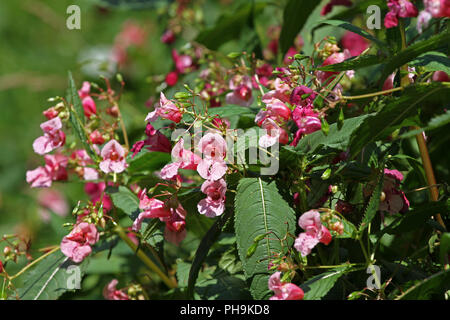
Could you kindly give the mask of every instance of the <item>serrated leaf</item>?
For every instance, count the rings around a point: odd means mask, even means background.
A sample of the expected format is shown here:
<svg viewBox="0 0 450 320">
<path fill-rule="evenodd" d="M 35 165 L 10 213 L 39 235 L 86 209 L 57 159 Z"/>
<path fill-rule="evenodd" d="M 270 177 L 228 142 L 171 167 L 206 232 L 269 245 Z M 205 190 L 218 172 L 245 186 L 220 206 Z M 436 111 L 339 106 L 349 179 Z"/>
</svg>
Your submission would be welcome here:
<svg viewBox="0 0 450 320">
<path fill-rule="evenodd" d="M 279 40 L 281 52 L 283 56 L 293 44 L 294 40 L 297 35 L 302 29 L 310 15 L 314 10 L 320 3 L 320 1 L 302 0 L 289 0 L 284 10 L 283 15 L 283 24 Z"/>
<path fill-rule="evenodd" d="M 254 299 L 267 299 L 271 294 L 268 288 L 268 281 L 270 274 L 268 271 L 268 265 L 273 252 L 282 252 L 282 247 L 280 242 L 277 238 L 283 239 L 289 231 L 292 235 L 295 231 L 295 213 L 284 200 L 278 192 L 275 182 L 268 183 L 259 178 L 245 178 L 240 181 L 237 189 L 237 193 L 235 201 L 235 225 L 236 237 L 240 260 L 242 261 L 244 270 L 245 277 L 250 284 L 250 290 Z M 247 251 L 254 244 L 254 240 L 257 235 L 272 232 L 264 240 L 260 241 L 258 246 L 252 256 L 247 259 Z M 292 245 L 292 240 L 289 236 L 287 239 L 288 245 Z"/>
<path fill-rule="evenodd" d="M 339 131 L 337 123 L 335 123 L 329 126 L 329 131 L 327 136 L 321 131 L 317 131 L 302 138 L 298 144 L 294 149 L 298 152 L 305 153 L 313 153 L 317 151 L 320 147 L 327 147 L 342 150 L 347 150 L 350 138 L 354 132 L 361 124 L 366 119 L 367 115 L 363 115 L 358 117 L 350 118 L 343 121 L 342 127 Z"/>
<path fill-rule="evenodd" d="M 108 186 L 105 191 L 109 194 L 115 206 L 120 209 L 126 214 L 130 216 L 130 218 L 135 219 L 140 212 L 139 205 L 139 200 L 137 196 L 130 190 L 127 187 L 123 186 L 116 187 Z"/>
<path fill-rule="evenodd" d="M 413 66 L 419 66 L 423 67 L 427 71 L 443 71 L 450 75 L 450 60 L 447 55 L 441 52 L 433 51 L 422 54 L 415 59 L 408 65 Z"/>
<path fill-rule="evenodd" d="M 76 289 L 77 284 L 76 281 L 80 280 L 84 273 L 88 264 L 88 259 L 85 259 L 81 264 L 77 264 L 68 259 L 62 252 L 58 250 L 46 257 L 41 261 L 29 272 L 25 275 L 24 286 L 18 289 L 19 300 L 54 300 L 58 298 L 65 292 Z"/>
<path fill-rule="evenodd" d="M 381 194 L 384 184 L 384 161 L 381 167 L 381 169 L 377 177 L 377 182 L 366 207 L 362 221 L 359 230 L 361 232 L 367 228 L 368 224 L 373 220 L 379 207 Z"/>
</svg>

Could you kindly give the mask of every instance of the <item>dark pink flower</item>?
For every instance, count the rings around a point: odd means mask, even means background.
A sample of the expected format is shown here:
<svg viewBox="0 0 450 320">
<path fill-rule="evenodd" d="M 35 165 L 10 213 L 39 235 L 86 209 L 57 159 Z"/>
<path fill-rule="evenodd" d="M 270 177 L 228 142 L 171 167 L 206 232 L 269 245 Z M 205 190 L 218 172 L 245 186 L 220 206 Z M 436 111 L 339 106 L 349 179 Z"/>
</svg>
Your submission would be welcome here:
<svg viewBox="0 0 450 320">
<path fill-rule="evenodd" d="M 290 102 L 291 104 L 303 107 L 310 107 L 313 103 L 317 95 L 317 93 L 308 87 L 302 85 L 295 88 L 294 88 L 291 94 L 290 98 Z"/>
<path fill-rule="evenodd" d="M 323 16 L 331 12 L 334 6 L 340 5 L 348 7 L 352 6 L 352 2 L 349 0 L 330 0 L 330 2 L 323 7 L 321 11 L 321 15 Z"/>
<path fill-rule="evenodd" d="M 391 214 L 400 212 L 401 213 L 407 212 L 409 208 L 409 202 L 405 195 L 405 193 L 399 189 L 400 183 L 403 179 L 403 175 L 398 170 L 393 170 L 385 169 L 384 171 L 385 177 L 383 189 L 383 193 L 385 194 L 385 198 L 380 203 L 379 210 L 391 213 Z"/>
<path fill-rule="evenodd" d="M 167 99 L 161 91 L 160 96 L 159 108 L 158 106 L 154 111 L 149 113 L 144 121 L 152 122 L 156 120 L 160 117 L 164 119 L 168 119 L 176 123 L 181 122 L 182 114 L 177 106 L 172 101 Z"/>
<path fill-rule="evenodd" d="M 91 201 L 94 205 L 98 203 L 100 201 L 102 201 L 104 211 L 107 212 L 111 210 L 113 206 L 112 201 L 108 194 L 107 195 L 104 191 L 107 185 L 103 182 L 96 183 L 92 182 L 88 182 L 87 184 L 86 182 L 84 189 L 86 193 L 89 197 Z M 112 183 L 108 184 L 112 186 Z"/>
<path fill-rule="evenodd" d="M 44 111 L 43 110 L 43 115 L 49 120 L 50 120 L 58 116 L 59 112 L 57 111 L 55 107 L 50 107 L 50 108 Z"/>
<path fill-rule="evenodd" d="M 59 147 L 63 146 L 65 143 L 65 136 L 64 131 L 60 130 L 62 127 L 62 123 L 59 117 L 56 117 L 41 124 L 40 126 L 44 133 L 44 135 L 36 139 L 33 143 L 33 148 L 35 152 L 41 155 L 48 153 Z"/>
<path fill-rule="evenodd" d="M 175 40 L 175 35 L 173 31 L 169 29 L 162 34 L 160 39 L 162 43 L 168 44 L 172 44 Z"/>
<path fill-rule="evenodd" d="M 229 83 L 229 88 L 234 91 L 227 94 L 225 98 L 227 104 L 231 104 L 243 106 L 247 107 L 251 105 L 253 101 L 252 90 L 252 83 L 250 77 L 245 76 L 241 78 L 236 76 L 236 79 L 231 79 Z"/>
<path fill-rule="evenodd" d="M 435 71 L 432 78 L 433 81 L 442 82 L 450 82 L 450 77 L 446 72 L 442 71 Z"/>
<path fill-rule="evenodd" d="M 105 299 L 110 300 L 129 300 L 129 298 L 127 294 L 121 290 L 116 289 L 117 283 L 118 285 L 118 279 L 114 279 L 106 285 L 103 290 L 103 295 Z"/>
<path fill-rule="evenodd" d="M 388 0 L 388 4 L 389 11 L 385 17 L 384 22 L 385 27 L 388 28 L 396 27 L 398 24 L 398 17 L 404 18 L 409 17 L 418 17 L 418 11 L 414 4 L 407 0 Z"/>
<path fill-rule="evenodd" d="M 74 263 L 79 263 L 85 259 L 92 251 L 91 246 L 98 242 L 99 238 L 99 234 L 94 224 L 90 224 L 85 222 L 81 222 L 75 226 L 73 230 L 68 235 L 64 237 L 61 243 L 61 249 L 62 253 L 71 259 Z"/>
<path fill-rule="evenodd" d="M 344 52 L 336 52 L 332 54 L 323 62 L 321 66 L 323 67 L 324 66 L 336 64 L 340 63 L 348 59 L 352 56 L 348 50 L 344 50 Z M 316 74 L 319 81 L 323 84 L 325 84 L 331 82 L 339 72 L 323 71 L 318 71 Z M 346 74 L 349 78 L 352 78 L 354 74 L 354 70 L 350 70 L 346 72 Z"/>
<path fill-rule="evenodd" d="M 89 139 L 92 144 L 102 145 L 105 141 L 102 135 L 98 130 L 93 130 L 89 136 Z"/>
<path fill-rule="evenodd" d="M 321 129 L 321 121 L 319 118 L 317 113 L 310 107 L 297 107 L 293 112 L 292 117 L 296 124 L 298 128 L 294 140 L 290 145 L 296 146 L 301 138 L 305 135 L 312 133 Z"/>
<path fill-rule="evenodd" d="M 153 151 L 169 153 L 171 152 L 171 144 L 169 139 L 158 130 L 154 129 L 154 127 L 148 122 L 145 132 L 147 136 L 147 139 L 135 143 L 131 150 L 133 153 L 132 158 L 141 151 L 143 147 L 147 146 L 146 150 Z"/>
<path fill-rule="evenodd" d="M 174 71 L 170 71 L 166 76 L 165 81 L 168 86 L 175 86 L 178 81 L 178 73 Z"/>
<path fill-rule="evenodd" d="M 352 56 L 357 56 L 359 55 L 369 47 L 369 42 L 363 37 L 355 33 L 348 31 L 344 34 L 344 35 L 341 40 L 341 42 L 343 49 L 348 49 L 351 55 Z"/>
<path fill-rule="evenodd" d="M 319 242 L 327 245 L 331 242 L 332 238 L 330 232 L 326 227 L 322 225 L 320 217 L 320 213 L 316 210 L 311 210 L 304 213 L 299 219 L 299 226 L 306 231 L 299 234 L 298 238 L 295 241 L 294 246 L 303 256 L 307 256 L 311 251 Z"/>
<path fill-rule="evenodd" d="M 255 122 L 258 126 L 262 126 L 264 121 L 269 118 L 279 123 L 284 123 L 290 119 L 291 115 L 291 110 L 280 100 L 276 98 L 270 98 L 272 99 L 267 99 L 263 101 L 266 105 L 266 108 L 259 111 L 255 118 Z"/>
<path fill-rule="evenodd" d="M 186 220 L 185 222 L 187 212 L 181 205 L 179 202 L 175 208 L 170 208 L 171 215 L 168 217 L 160 219 L 166 223 L 164 234 L 166 240 L 173 243 L 178 246 L 181 241 L 186 237 L 186 228 L 185 230 Z"/>
<path fill-rule="evenodd" d="M 281 272 L 276 272 L 271 275 L 268 282 L 268 286 L 270 290 L 274 291 L 274 296 L 271 297 L 270 300 L 302 300 L 304 296 L 304 291 L 299 287 L 294 284 L 290 283 L 281 282 Z"/>
<path fill-rule="evenodd" d="M 227 188 L 226 182 L 223 178 L 219 180 L 215 181 L 206 180 L 201 187 L 201 191 L 207 195 L 207 198 L 200 200 L 197 207 L 200 214 L 202 214 L 208 217 L 213 217 L 220 216 L 224 212 L 225 208 L 225 195 Z"/>
<path fill-rule="evenodd" d="M 110 173 L 112 172 L 116 173 L 120 173 L 124 171 L 127 166 L 125 159 L 125 151 L 121 145 L 117 141 L 113 139 L 108 142 L 103 148 L 100 155 L 104 159 L 100 162 L 99 166 L 102 171 L 106 173 Z"/>
<path fill-rule="evenodd" d="M 145 189 L 141 194 L 139 207 L 142 211 L 134 222 L 132 228 L 133 231 L 138 231 L 141 229 L 141 225 L 144 219 L 151 218 L 159 218 L 163 220 L 162 218 L 167 218 L 171 216 L 171 212 L 169 207 L 162 201 L 154 198 L 149 198 L 146 194 Z"/>
</svg>

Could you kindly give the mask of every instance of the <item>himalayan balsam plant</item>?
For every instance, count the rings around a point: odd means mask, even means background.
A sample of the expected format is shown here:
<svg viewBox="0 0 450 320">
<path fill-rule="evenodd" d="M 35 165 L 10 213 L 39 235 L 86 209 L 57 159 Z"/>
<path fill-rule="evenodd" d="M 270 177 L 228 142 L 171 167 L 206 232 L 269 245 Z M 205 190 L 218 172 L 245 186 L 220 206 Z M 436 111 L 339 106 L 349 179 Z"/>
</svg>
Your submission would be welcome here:
<svg viewBox="0 0 450 320">
<path fill-rule="evenodd" d="M 63 183 L 83 184 L 85 195 L 72 210 L 72 223 L 63 225 L 65 236 L 37 257 L 29 254 L 32 244 L 12 234 L 1 239 L 7 243 L 0 266 L 3 281 L 2 296 L 11 299 L 55 299 L 83 292 L 83 275 L 97 256 L 107 256 L 107 262 L 126 252 L 134 266 L 112 274 L 102 292 L 105 299 L 267 299 L 278 300 L 337 299 L 443 299 L 448 296 L 450 235 L 447 231 L 450 208 L 447 185 L 436 173 L 430 158 L 428 133 L 438 131 L 448 135 L 450 86 L 448 57 L 450 0 L 330 1 L 322 8 L 319 1 L 286 0 L 281 24 L 268 27 L 265 41 L 237 52 L 219 52 L 220 38 L 239 37 L 239 29 L 269 6 L 264 2 L 252 6 L 247 3 L 238 8 L 245 18 L 239 26 L 230 26 L 231 17 L 225 13 L 214 28 L 205 28 L 188 13 L 199 9 L 179 0 L 160 41 L 171 50 L 173 70 L 156 80 L 160 83 L 148 103 L 148 114 L 141 117 L 140 133 L 130 135 L 122 114 L 122 95 L 128 91 L 126 76 L 103 77 L 96 81 L 75 82 L 70 71 L 67 95 L 50 98 L 51 106 L 42 113 L 41 135 L 31 145 L 35 153 L 43 157 L 41 165 L 26 172 L 28 186 L 50 191 L 39 195 L 43 218 L 67 209 L 56 188 Z M 114 56 L 118 64 L 127 64 L 129 46 L 140 46 L 146 33 L 128 22 L 114 44 Z M 365 17 L 365 8 L 374 3 L 382 6 L 382 28 L 369 31 L 361 21 L 347 21 L 350 12 Z M 328 35 L 313 43 L 300 35 L 309 15 L 321 21 L 314 26 L 315 33 L 330 25 L 339 35 Z M 201 25 L 197 38 L 184 46 L 175 46 L 187 24 Z M 8 273 L 8 267 L 24 254 L 30 262 L 15 274 Z M 80 287 L 70 286 L 75 268 L 79 276 Z M 335 5 L 342 9 L 333 15 Z"/>
</svg>

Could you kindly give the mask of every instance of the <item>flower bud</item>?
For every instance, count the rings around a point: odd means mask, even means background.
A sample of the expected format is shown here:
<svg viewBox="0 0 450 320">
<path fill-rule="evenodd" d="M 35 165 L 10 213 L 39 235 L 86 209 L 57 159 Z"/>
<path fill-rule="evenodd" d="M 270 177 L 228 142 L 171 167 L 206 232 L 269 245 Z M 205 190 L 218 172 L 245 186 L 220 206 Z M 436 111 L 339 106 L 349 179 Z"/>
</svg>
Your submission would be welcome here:
<svg viewBox="0 0 450 320">
<path fill-rule="evenodd" d="M 383 192 L 381 192 L 380 200 L 381 202 L 385 201 L 386 197 L 386 194 Z"/>
<path fill-rule="evenodd" d="M 107 114 L 113 117 L 118 117 L 119 115 L 119 110 L 117 106 L 112 106 L 114 107 L 107 108 L 106 111 Z"/>
</svg>

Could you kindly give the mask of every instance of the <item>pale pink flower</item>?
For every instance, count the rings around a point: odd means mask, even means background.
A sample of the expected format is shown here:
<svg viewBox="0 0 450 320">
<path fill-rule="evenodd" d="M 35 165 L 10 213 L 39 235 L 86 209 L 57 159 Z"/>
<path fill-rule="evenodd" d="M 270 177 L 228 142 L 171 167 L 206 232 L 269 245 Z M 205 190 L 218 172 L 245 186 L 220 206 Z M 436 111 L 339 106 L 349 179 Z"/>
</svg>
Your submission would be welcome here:
<svg viewBox="0 0 450 320">
<path fill-rule="evenodd" d="M 65 136 L 64 131 L 60 130 L 62 127 L 62 123 L 60 117 L 56 117 L 43 123 L 40 126 L 44 133 L 44 135 L 36 139 L 33 143 L 33 148 L 35 152 L 41 155 L 48 153 L 59 147 L 63 146 L 65 142 Z"/>
<path fill-rule="evenodd" d="M 31 188 L 39 188 L 39 187 L 43 188 L 50 187 L 52 184 L 52 178 L 48 171 L 43 167 L 39 167 L 35 169 L 27 171 L 26 174 L 26 180 L 31 186 Z"/>
<path fill-rule="evenodd" d="M 422 33 L 424 29 L 428 27 L 429 23 L 432 18 L 432 14 L 429 12 L 425 10 L 423 10 L 419 13 L 417 21 L 417 29 L 420 35 Z"/>
<path fill-rule="evenodd" d="M 280 100 L 276 98 L 272 98 L 264 100 L 266 108 L 259 111 L 255 118 L 255 123 L 260 127 L 264 121 L 268 118 L 280 123 L 283 123 L 289 120 L 291 116 L 291 110 L 287 107 L 285 103 Z"/>
<path fill-rule="evenodd" d="M 323 67 L 324 66 L 336 64 L 343 62 L 348 59 L 352 57 L 352 56 L 349 50 L 345 49 L 344 52 L 336 52 L 332 54 L 323 62 L 321 66 Z M 324 83 L 328 83 L 332 81 L 339 72 L 325 71 L 318 71 L 316 74 L 319 81 L 324 84 Z M 354 70 L 350 70 L 346 72 L 347 77 L 352 78 L 354 75 Z"/>
<path fill-rule="evenodd" d="M 317 210 L 311 210 L 302 214 L 302 215 L 299 219 L 299 226 L 306 231 L 299 234 L 298 238 L 295 241 L 294 246 L 303 256 L 307 256 L 311 251 L 319 242 L 327 245 L 331 242 L 332 238 L 330 233 L 328 229 L 321 223 L 320 214 Z"/>
<path fill-rule="evenodd" d="M 312 133 L 321 129 L 321 121 L 319 118 L 317 113 L 310 107 L 296 107 L 293 113 L 293 119 L 298 127 L 298 131 L 297 131 L 294 139 L 291 145 L 296 146 L 301 138 L 305 135 Z"/>
<path fill-rule="evenodd" d="M 149 218 L 166 218 L 171 216 L 171 212 L 169 207 L 162 201 L 154 198 L 149 198 L 146 194 L 145 189 L 141 194 L 139 208 L 144 211 L 140 213 L 136 220 L 134 222 L 132 228 L 133 231 L 139 231 L 141 227 L 143 220 Z"/>
<path fill-rule="evenodd" d="M 278 78 L 276 78 L 273 83 L 275 89 L 268 92 L 263 95 L 262 100 L 262 101 L 267 104 L 271 102 L 274 98 L 282 101 L 283 102 L 289 102 L 291 89 L 289 85 L 285 83 L 282 79 Z"/>
<path fill-rule="evenodd" d="M 149 113 L 144 121 L 152 122 L 156 121 L 159 117 L 170 120 L 176 123 L 180 122 L 182 118 L 182 114 L 178 107 L 172 101 L 167 99 L 161 91 L 160 96 L 159 106 L 155 108 L 155 110 Z"/>
<path fill-rule="evenodd" d="M 384 179 L 383 191 L 385 195 L 385 200 L 381 201 L 379 206 L 379 210 L 391 213 L 404 213 L 408 211 L 410 205 L 408 200 L 404 192 L 400 190 L 400 183 L 403 179 L 403 175 L 397 170 L 393 170 L 385 169 L 383 174 L 385 175 Z"/>
<path fill-rule="evenodd" d="M 189 69 L 193 67 L 193 58 L 188 55 L 179 55 L 175 49 L 172 49 L 172 57 L 175 64 L 176 69 L 177 73 L 181 74 L 186 73 Z"/>
<path fill-rule="evenodd" d="M 100 168 L 103 172 L 108 173 L 112 172 L 117 173 L 123 172 L 127 166 L 125 159 L 125 151 L 121 145 L 114 139 L 105 144 L 100 154 L 103 159 L 99 164 Z"/>
<path fill-rule="evenodd" d="M 39 205 L 45 210 L 49 210 L 60 216 L 67 216 L 69 208 L 67 201 L 64 197 L 62 193 L 57 190 L 45 189 L 38 192 L 37 198 Z"/>
<path fill-rule="evenodd" d="M 82 223 L 76 224 L 74 228 L 68 235 L 64 237 L 61 243 L 61 249 L 62 253 L 71 259 L 74 263 L 79 263 L 85 259 L 92 251 L 91 246 L 98 242 L 99 238 L 99 234 L 94 224 L 90 224 L 85 222 L 80 222 Z"/>
<path fill-rule="evenodd" d="M 227 94 L 225 98 L 227 104 L 231 104 L 243 106 L 248 107 L 252 104 L 253 100 L 252 91 L 252 84 L 251 79 L 247 76 L 243 76 L 245 77 L 240 78 L 240 81 L 234 78 L 229 81 L 229 88 L 234 91 Z"/>
<path fill-rule="evenodd" d="M 200 150 L 203 155 L 203 159 L 198 163 L 197 170 L 201 177 L 208 180 L 218 180 L 223 177 L 227 170 L 227 166 L 224 160 L 227 150 L 227 145 L 225 140 L 220 134 L 216 133 L 208 133 L 201 138 L 198 145 Z"/>
<path fill-rule="evenodd" d="M 270 298 L 270 300 L 302 300 L 304 296 L 304 291 L 299 287 L 291 283 L 281 282 L 281 272 L 276 272 L 271 275 L 268 282 L 268 286 L 270 290 L 274 291 L 275 295 Z"/>
<path fill-rule="evenodd" d="M 95 164 L 84 149 L 78 149 L 80 150 L 75 150 L 71 155 L 71 159 L 73 159 L 80 167 L 79 166 L 80 171 L 78 171 L 79 173 L 83 175 L 83 179 L 87 181 L 92 180 L 97 180 L 99 179 L 99 175 L 96 169 L 88 166 Z"/>
<path fill-rule="evenodd" d="M 184 149 L 184 139 L 180 138 L 173 148 L 171 153 L 173 162 L 163 167 L 160 174 L 162 179 L 171 179 L 177 175 L 179 169 L 196 170 L 197 168 L 197 164 L 201 161 L 200 157 L 199 157 L 189 150 Z"/>
<path fill-rule="evenodd" d="M 261 126 L 267 133 L 260 137 L 258 142 L 259 146 L 263 148 L 267 148 L 272 146 L 279 142 L 282 144 L 286 144 L 289 139 L 288 135 L 284 129 L 280 127 L 277 123 L 270 118 L 266 118 L 263 122 Z"/>
<path fill-rule="evenodd" d="M 187 213 L 180 203 L 176 208 L 170 208 L 171 215 L 169 217 L 161 218 L 162 221 L 166 222 L 166 226 L 165 228 L 164 235 L 166 240 L 173 243 L 178 246 L 181 241 L 186 237 L 186 231 L 185 229 L 186 221 L 185 221 Z"/>
<path fill-rule="evenodd" d="M 207 195 L 207 198 L 200 200 L 197 207 L 200 214 L 202 214 L 208 217 L 213 217 L 220 216 L 224 212 L 225 208 L 225 194 L 227 189 L 227 185 L 224 179 L 219 180 L 215 181 L 206 180 L 201 187 L 201 191 Z"/>
<path fill-rule="evenodd" d="M 59 154 L 53 155 L 44 155 L 45 166 L 36 168 L 35 170 L 27 171 L 26 176 L 26 181 L 31 184 L 31 188 L 38 187 L 50 187 L 53 181 L 67 180 L 68 175 L 66 169 L 68 163 L 68 159 L 66 156 Z"/>
<path fill-rule="evenodd" d="M 113 279 L 104 287 L 103 291 L 103 295 L 105 299 L 110 300 L 129 300 L 129 298 L 127 294 L 121 290 L 116 289 L 117 283 L 118 285 L 118 281 L 117 279 Z"/>
</svg>

